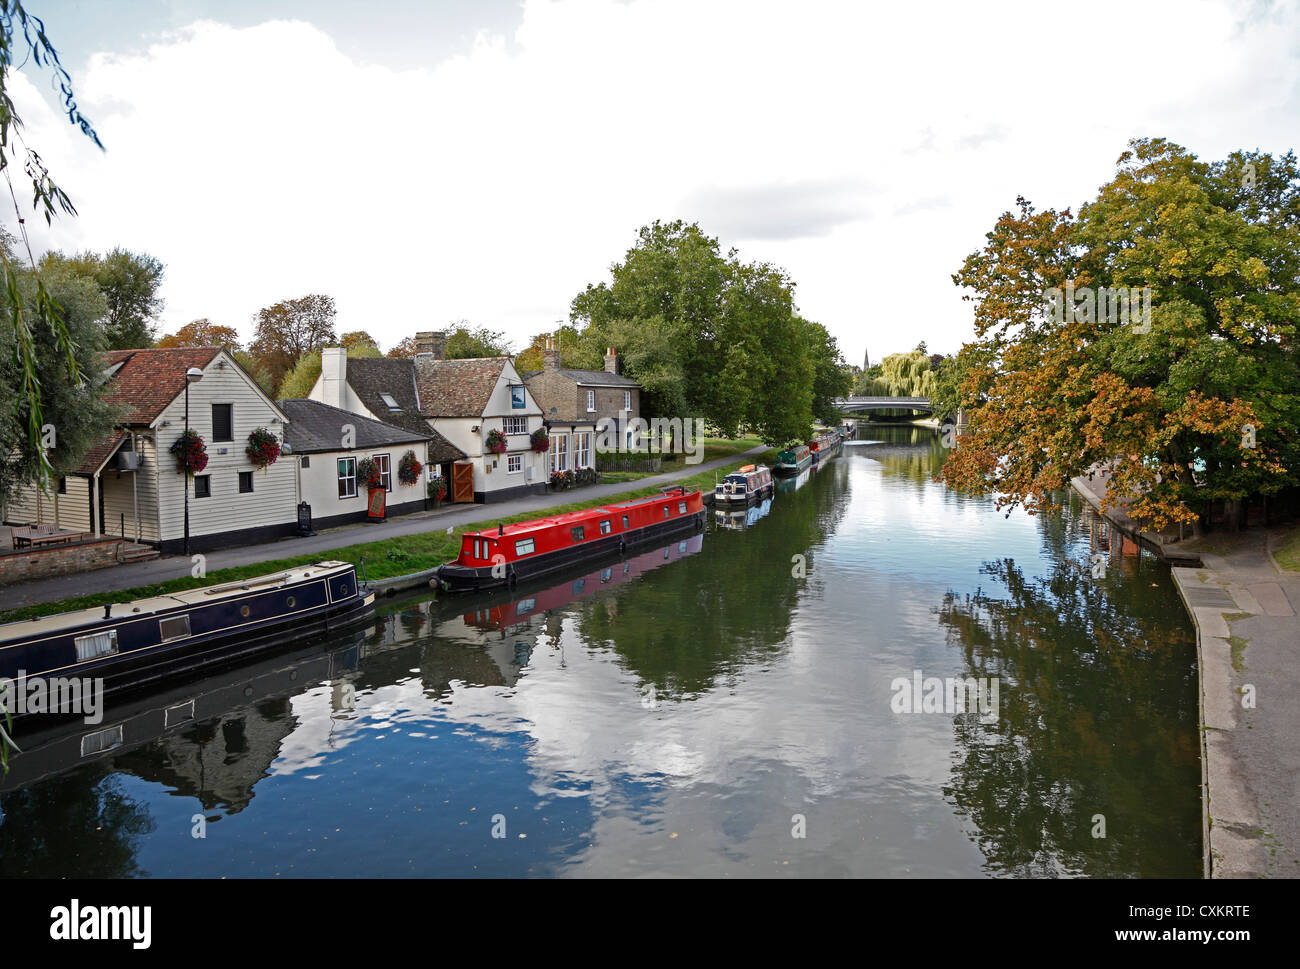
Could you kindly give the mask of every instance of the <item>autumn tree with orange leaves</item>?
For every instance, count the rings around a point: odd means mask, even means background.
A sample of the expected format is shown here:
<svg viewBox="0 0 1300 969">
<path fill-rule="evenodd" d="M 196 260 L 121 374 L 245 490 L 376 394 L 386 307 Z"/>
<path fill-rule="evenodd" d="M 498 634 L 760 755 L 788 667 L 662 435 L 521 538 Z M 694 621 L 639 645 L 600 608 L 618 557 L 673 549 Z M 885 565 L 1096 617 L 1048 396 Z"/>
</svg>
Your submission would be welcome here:
<svg viewBox="0 0 1300 969">
<path fill-rule="evenodd" d="M 970 425 L 939 475 L 958 491 L 998 495 L 999 507 L 1025 506 L 1030 512 L 1055 510 L 1052 495 L 1099 465 L 1111 466 L 1107 509 L 1122 500 L 1130 518 L 1155 529 L 1186 521 L 1199 533 L 1214 500 L 1233 511 L 1245 499 L 1300 485 L 1300 368 L 1294 336 L 1300 311 L 1300 178 L 1295 157 L 1242 152 L 1209 164 L 1164 139 L 1133 140 L 1118 160 L 1116 176 L 1074 217 L 1069 210 L 1037 210 L 1024 199 L 997 220 L 984 248 L 970 255 L 953 278 L 974 304 L 976 337 L 959 355 L 963 378 L 959 395 Z M 1122 317 L 1116 295 L 1148 289 L 1151 311 Z M 1070 285 L 1074 300 L 1048 298 Z"/>
</svg>

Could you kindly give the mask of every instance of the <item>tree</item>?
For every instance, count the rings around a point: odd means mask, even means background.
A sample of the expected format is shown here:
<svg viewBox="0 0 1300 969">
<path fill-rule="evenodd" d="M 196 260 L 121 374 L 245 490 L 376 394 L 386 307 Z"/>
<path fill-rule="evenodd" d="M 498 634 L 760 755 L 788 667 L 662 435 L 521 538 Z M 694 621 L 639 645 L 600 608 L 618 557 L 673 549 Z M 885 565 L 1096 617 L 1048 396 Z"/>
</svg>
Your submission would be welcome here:
<svg viewBox="0 0 1300 969">
<path fill-rule="evenodd" d="M 1067 210 L 1038 212 L 1023 198 L 997 221 L 983 249 L 968 256 L 954 281 L 974 292 L 977 339 L 958 356 L 966 372 L 959 393 L 972 427 L 943 467 L 942 478 L 961 490 L 999 493 L 999 506 L 1023 504 L 1033 510 L 1055 508 L 1051 495 L 1099 463 L 1112 463 L 1107 505 L 1126 499 L 1128 516 L 1153 528 L 1189 521 L 1198 532 L 1213 501 L 1235 502 L 1297 484 L 1300 411 L 1294 322 L 1300 312 L 1300 175 L 1294 157 L 1239 153 L 1210 165 L 1164 139 L 1133 140 L 1117 162 L 1117 174 L 1075 218 Z"/>
<path fill-rule="evenodd" d="M 336 311 L 333 299 L 327 295 L 311 294 L 297 299 L 282 301 L 260 310 L 255 319 L 256 330 L 250 352 L 264 370 L 273 386 L 280 386 L 286 374 L 304 354 L 336 342 L 334 327 Z"/>
<path fill-rule="evenodd" d="M 1 388 L 11 410 L 10 419 L 19 414 L 26 415 L 26 449 L 38 456 L 39 482 L 46 484 L 51 468 L 42 445 L 44 418 L 35 333 L 40 330 L 59 352 L 64 363 L 62 376 L 76 387 L 86 378 L 61 311 L 46 289 L 39 272 L 34 274 L 34 294 L 30 301 L 19 285 L 22 269 L 16 248 L 4 244 L 0 249 L 3 272 L 0 303 L 6 318 L 6 336 L 12 338 L 12 356 L 16 367 L 12 385 Z M 18 159 L 31 182 L 33 210 L 50 225 L 58 210 L 73 216 L 77 212 L 67 193 L 54 182 L 40 155 L 21 138 L 22 121 L 9 94 L 8 72 L 22 48 L 37 68 L 48 70 L 59 89 L 68 120 L 102 150 L 103 146 L 90 121 L 79 111 L 69 76 L 61 63 L 40 19 L 30 16 L 18 0 L 0 0 L 0 169 L 8 179 L 12 163 Z M 37 264 L 24 229 L 24 212 L 14 199 L 25 263 L 34 270 Z M 8 751 L 0 742 L 0 754 Z"/>
<path fill-rule="evenodd" d="M 391 358 L 412 358 L 416 355 L 417 349 L 414 336 L 409 336 L 404 338 L 388 351 L 387 356 Z"/>
<path fill-rule="evenodd" d="M 475 327 L 470 326 L 467 321 L 463 320 L 446 336 L 445 359 L 463 359 L 509 355 L 510 345 L 503 332 L 492 331 L 483 326 Z"/>
<path fill-rule="evenodd" d="M 164 265 L 153 256 L 117 247 L 102 255 L 87 250 L 71 257 L 55 251 L 46 253 L 41 260 L 41 270 L 60 265 L 94 279 L 105 295 L 108 309 L 104 319 L 105 349 L 127 349 L 146 348 L 153 345 L 154 323 L 164 304 L 157 294 L 162 282 Z"/>
<path fill-rule="evenodd" d="M 339 344 L 349 350 L 358 346 L 368 346 L 374 350 L 374 356 L 381 355 L 379 349 L 377 341 L 365 331 L 350 331 L 342 334 L 339 340 Z"/>
<path fill-rule="evenodd" d="M 34 368 L 41 387 L 43 447 L 34 449 L 28 445 L 25 429 L 29 419 L 28 406 L 20 397 L 19 408 L 0 410 L 0 505 L 19 486 L 49 487 L 42 477 L 42 461 L 47 461 L 52 475 L 63 475 L 76 468 L 88 450 L 112 431 L 115 411 L 104 399 L 105 385 L 101 377 L 99 356 L 103 336 L 99 324 L 106 311 L 106 300 L 94 281 L 61 266 L 43 269 L 41 281 L 52 300 L 61 308 L 64 327 L 72 344 L 75 364 L 88 378 L 74 382 L 67 377 L 67 363 L 48 321 L 39 319 L 35 311 L 37 279 L 30 270 L 15 280 L 33 331 L 35 351 Z M 0 326 L 0 386 L 5 393 L 16 392 L 22 383 L 23 363 L 15 354 L 13 327 Z M 8 248 L 13 237 L 0 238 L 0 244 Z"/>
<path fill-rule="evenodd" d="M 223 346 L 236 353 L 242 349 L 238 333 L 234 328 L 216 323 L 206 318 L 201 318 L 184 325 L 173 334 L 167 334 L 157 340 L 156 347 L 161 348 Z"/>
<path fill-rule="evenodd" d="M 313 350 L 303 355 L 285 376 L 276 395 L 276 399 L 300 399 L 308 397 L 322 370 L 322 354 L 320 350 Z M 354 341 L 353 345 L 347 348 L 347 358 L 373 358 L 383 356 L 372 342 Z"/>
<path fill-rule="evenodd" d="M 656 222 L 639 230 L 637 242 L 611 270 L 612 282 L 590 285 L 571 302 L 571 320 L 599 335 L 615 321 L 660 326 L 681 375 L 681 416 L 700 416 L 726 434 L 734 434 L 742 424 L 751 427 L 772 444 L 806 435 L 811 426 L 814 371 L 806 329 L 796 316 L 792 283 L 782 270 L 764 263 L 741 263 L 734 249 L 723 256 L 717 239 L 705 235 L 696 224 Z M 629 360 L 624 372 L 640 382 L 643 376 Z"/>
<path fill-rule="evenodd" d="M 853 381 L 852 369 L 844 362 L 836 340 L 821 324 L 802 320 L 806 328 L 809 352 L 813 364 L 812 415 L 827 425 L 838 425 L 841 419 L 841 413 L 834 401 L 849 394 Z"/>
</svg>

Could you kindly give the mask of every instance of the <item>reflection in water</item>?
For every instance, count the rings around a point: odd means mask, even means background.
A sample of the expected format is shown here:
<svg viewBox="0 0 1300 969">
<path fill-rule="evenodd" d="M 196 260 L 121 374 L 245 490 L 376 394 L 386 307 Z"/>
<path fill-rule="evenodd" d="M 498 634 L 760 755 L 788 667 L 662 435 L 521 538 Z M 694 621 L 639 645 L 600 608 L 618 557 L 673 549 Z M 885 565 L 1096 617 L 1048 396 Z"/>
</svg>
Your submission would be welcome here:
<svg viewBox="0 0 1300 969">
<path fill-rule="evenodd" d="M 1112 540 L 1104 579 L 1093 579 L 1087 565 L 1102 539 L 1083 508 L 1051 520 L 996 513 L 990 502 L 953 495 L 930 478 L 945 452 L 926 428 L 861 426 L 868 439 L 796 480 L 742 528 L 718 515 L 706 533 L 631 557 L 578 568 L 561 582 L 453 600 L 422 594 L 387 602 L 359 643 L 341 643 L 215 677 L 123 712 L 125 744 L 96 758 L 81 758 L 79 730 L 43 739 L 0 791 L 0 865 L 27 874 L 198 875 L 452 874 L 1165 875 L 1200 871 L 1193 651 L 1190 630 L 1164 567 Z M 999 676 L 1001 718 L 988 725 L 953 714 L 894 714 L 890 683 L 917 670 L 934 677 Z M 193 719 L 167 726 L 162 709 L 193 697 Z M 1095 814 L 1107 816 L 1107 838 L 1091 837 Z M 207 838 L 192 837 L 194 814 L 207 817 Z M 805 838 L 791 837 L 795 814 L 804 817 Z"/>
<path fill-rule="evenodd" d="M 744 509 L 715 508 L 715 520 L 719 528 L 738 530 L 753 526 L 770 513 L 772 505 L 772 498 L 768 497 Z"/>
</svg>

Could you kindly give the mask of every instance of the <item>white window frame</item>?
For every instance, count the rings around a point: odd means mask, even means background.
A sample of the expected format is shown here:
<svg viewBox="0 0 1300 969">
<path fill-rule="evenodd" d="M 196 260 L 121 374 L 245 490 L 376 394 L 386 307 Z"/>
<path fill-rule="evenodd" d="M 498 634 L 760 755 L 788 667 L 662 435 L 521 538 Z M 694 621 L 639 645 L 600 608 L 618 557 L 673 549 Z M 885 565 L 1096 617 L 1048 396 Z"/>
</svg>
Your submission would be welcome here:
<svg viewBox="0 0 1300 969">
<path fill-rule="evenodd" d="M 590 432 L 574 433 L 574 469 L 591 467 L 591 437 Z"/>
<path fill-rule="evenodd" d="M 507 473 L 510 474 L 522 473 L 522 454 L 507 454 Z"/>
<path fill-rule="evenodd" d="M 562 472 L 568 470 L 568 434 L 557 434 L 552 437 L 551 452 L 552 456 L 551 467 L 552 472 L 558 471 Z"/>
<path fill-rule="evenodd" d="M 119 650 L 116 627 L 78 637 L 74 639 L 78 663 L 95 659 L 104 656 L 117 654 Z"/>
<path fill-rule="evenodd" d="M 624 390 L 624 410 L 629 411 L 630 413 L 632 406 L 632 393 L 628 390 Z"/>
<path fill-rule="evenodd" d="M 527 416 L 508 416 L 503 419 L 503 431 L 507 436 L 514 435 L 522 435 L 527 433 Z"/>
<path fill-rule="evenodd" d="M 378 453 L 371 456 L 380 469 L 380 485 L 386 493 L 391 493 L 392 489 L 391 460 L 390 454 L 386 453 Z"/>
<path fill-rule="evenodd" d="M 531 538 L 520 539 L 515 542 L 515 551 L 517 556 L 529 555 L 535 553 L 535 539 Z"/>
<path fill-rule="evenodd" d="M 336 458 L 336 474 L 338 483 L 342 485 L 346 482 L 351 482 L 347 493 L 339 493 L 339 500 L 345 500 L 357 497 L 357 459 L 353 457 Z M 344 464 L 348 465 L 348 472 L 344 473 L 343 468 Z"/>
<path fill-rule="evenodd" d="M 595 412 L 596 408 L 595 403 L 595 390 L 587 390 L 587 412 Z"/>
</svg>

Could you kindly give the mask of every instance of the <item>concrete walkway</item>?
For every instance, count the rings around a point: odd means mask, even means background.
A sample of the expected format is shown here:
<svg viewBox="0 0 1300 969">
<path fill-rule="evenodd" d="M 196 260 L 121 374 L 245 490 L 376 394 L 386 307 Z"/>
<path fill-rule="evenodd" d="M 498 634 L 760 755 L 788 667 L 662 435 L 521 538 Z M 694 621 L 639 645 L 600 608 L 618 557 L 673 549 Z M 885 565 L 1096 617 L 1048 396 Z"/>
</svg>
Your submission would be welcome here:
<svg viewBox="0 0 1300 969">
<path fill-rule="evenodd" d="M 326 559 L 331 549 L 457 527 L 477 521 L 492 520 L 529 512 L 543 512 L 552 506 L 614 498 L 629 491 L 669 484 L 678 479 L 721 468 L 763 453 L 768 448 L 760 446 L 707 462 L 626 482 L 599 485 L 488 504 L 449 504 L 432 511 L 414 513 L 378 523 L 360 523 L 324 530 L 309 538 L 293 537 L 262 544 L 205 552 L 208 571 L 309 554 L 319 554 Z M 190 558 L 176 555 L 94 571 L 15 584 L 0 590 L 0 610 L 96 593 L 115 591 L 162 582 L 189 575 L 192 565 Z"/>
<path fill-rule="evenodd" d="M 1253 877 L 1300 877 L 1300 701 L 1300 573 L 1281 571 L 1270 553 L 1290 529 L 1253 529 L 1233 535 L 1211 536 L 1195 543 L 1204 564 L 1202 569 L 1174 568 L 1172 574 L 1197 628 L 1207 832 L 1207 873 L 1214 878 Z"/>
</svg>

